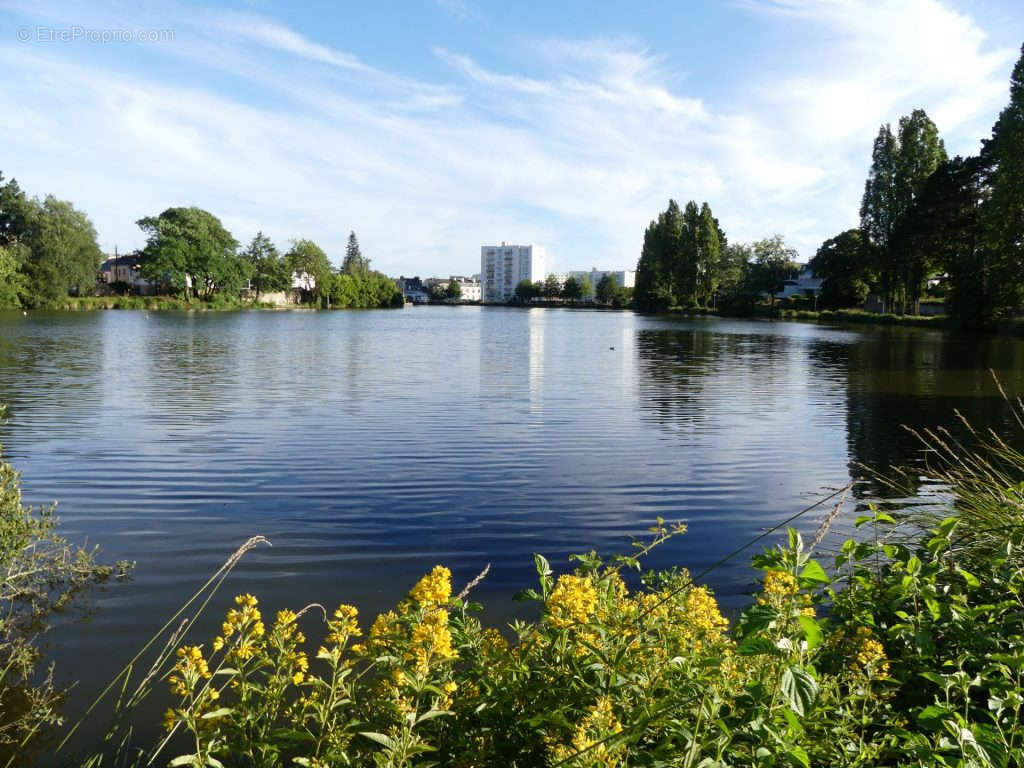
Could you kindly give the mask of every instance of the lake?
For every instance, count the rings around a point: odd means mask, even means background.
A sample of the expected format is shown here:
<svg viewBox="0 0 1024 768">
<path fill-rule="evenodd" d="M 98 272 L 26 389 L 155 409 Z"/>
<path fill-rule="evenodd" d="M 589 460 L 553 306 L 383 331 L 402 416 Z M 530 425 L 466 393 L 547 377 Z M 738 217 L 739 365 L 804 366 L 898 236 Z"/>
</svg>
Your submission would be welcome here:
<svg viewBox="0 0 1024 768">
<path fill-rule="evenodd" d="M 100 546 L 103 558 L 138 561 L 133 580 L 95 593 L 86 620 L 66 619 L 48 636 L 59 682 L 79 681 L 67 706 L 72 717 L 189 595 L 249 536 L 262 533 L 274 546 L 249 553 L 214 600 L 195 642 L 208 642 L 234 594 L 253 591 L 267 608 L 355 602 L 367 623 L 437 562 L 452 567 L 457 590 L 490 562 L 491 572 L 475 593 L 496 623 L 529 610 L 510 596 L 533 582 L 532 553 L 544 553 L 559 571 L 573 551 L 625 552 L 657 517 L 688 522 L 689 532 L 654 551 L 649 566 L 681 565 L 697 572 L 763 531 L 861 475 L 857 462 L 878 466 L 921 462 L 920 446 L 901 426 L 952 424 L 954 407 L 978 425 L 1010 433 L 1010 415 L 987 371 L 993 368 L 1010 394 L 1024 393 L 1024 340 L 952 335 L 926 329 L 641 316 L 627 312 L 463 307 L 418 307 L 392 312 L 0 313 L 0 401 L 9 405 L 10 419 L 0 430 L 6 458 L 23 472 L 24 498 L 35 505 L 57 500 L 64 533 L 75 542 Z M 747 552 L 707 577 L 731 612 L 743 605 L 754 583 Z M 818 509 L 798 521 L 800 529 L 812 533 L 826 510 Z M 855 489 L 861 504 L 879 491 L 866 481 Z"/>
</svg>

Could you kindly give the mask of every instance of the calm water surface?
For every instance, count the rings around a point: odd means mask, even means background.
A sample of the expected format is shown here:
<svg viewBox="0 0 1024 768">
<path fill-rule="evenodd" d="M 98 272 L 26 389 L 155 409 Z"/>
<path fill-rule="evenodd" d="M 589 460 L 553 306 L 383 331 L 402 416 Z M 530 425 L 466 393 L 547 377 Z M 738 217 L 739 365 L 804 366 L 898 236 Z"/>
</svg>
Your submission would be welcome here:
<svg viewBox="0 0 1024 768">
<path fill-rule="evenodd" d="M 353 601 L 367 617 L 399 600 L 418 576 L 438 562 L 448 564 L 459 586 L 491 562 L 491 573 L 477 592 L 498 622 L 520 610 L 508 598 L 531 581 L 533 552 L 542 552 L 559 568 L 576 551 L 621 552 L 659 516 L 688 521 L 689 533 L 656 551 L 651 566 L 680 564 L 696 571 L 858 474 L 855 462 L 882 465 L 920 461 L 917 444 L 899 427 L 949 423 L 955 407 L 979 424 L 1007 432 L 1010 418 L 986 370 L 993 367 L 1011 393 L 1024 393 L 1024 341 L 963 337 L 920 329 L 838 328 L 796 323 L 654 318 L 614 312 L 418 307 L 402 311 L 316 313 L 312 312 L 0 314 L 0 397 L 12 414 L 0 434 L 6 457 L 22 470 L 25 498 L 35 504 L 57 500 L 66 536 L 100 546 L 105 558 L 137 560 L 134 580 L 97 593 L 88 620 L 63 623 L 49 637 L 60 681 L 80 680 L 68 706 L 72 716 L 246 537 L 263 533 L 274 545 L 248 554 L 215 600 L 196 641 L 209 640 L 233 593 L 252 590 L 268 608 Z M 709 577 L 727 607 L 741 606 L 752 578 L 743 557 Z M 821 516 L 808 516 L 801 526 L 812 531 Z"/>
</svg>

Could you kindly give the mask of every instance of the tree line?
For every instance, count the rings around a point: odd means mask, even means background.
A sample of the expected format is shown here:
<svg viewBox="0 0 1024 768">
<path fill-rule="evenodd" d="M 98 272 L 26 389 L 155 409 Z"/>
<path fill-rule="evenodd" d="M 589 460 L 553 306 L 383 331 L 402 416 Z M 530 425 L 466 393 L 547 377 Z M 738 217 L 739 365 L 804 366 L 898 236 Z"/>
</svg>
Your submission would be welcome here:
<svg viewBox="0 0 1024 768">
<path fill-rule="evenodd" d="M 137 221 L 147 238 L 145 247 L 136 253 L 140 276 L 151 283 L 158 294 L 182 296 L 189 301 L 236 300 L 243 288 L 253 291 L 258 302 L 263 294 L 297 289 L 304 300 L 321 305 L 341 307 L 383 307 L 400 305 L 403 298 L 392 280 L 370 268 L 370 260 L 363 256 L 355 233 L 351 231 L 341 268 L 335 270 L 323 249 L 310 239 L 295 239 L 283 254 L 261 230 L 244 249 L 214 214 L 196 207 L 175 207 Z M 87 216 L 70 203 L 48 196 L 43 200 L 28 197 L 15 180 L 5 181 L 0 172 L 0 308 L 41 307 L 52 305 L 70 294 L 85 294 L 95 289 L 104 256 L 97 243 L 95 229 Z"/>
<path fill-rule="evenodd" d="M 936 125 L 921 108 L 901 118 L 896 128 L 883 124 L 875 140 L 859 213 L 860 225 L 825 240 L 808 264 L 822 280 L 819 308 L 843 308 L 863 305 L 870 292 L 876 295 L 881 311 L 917 314 L 929 281 L 934 283 L 933 293 L 945 298 L 946 312 L 963 327 L 987 327 L 1019 313 L 1024 305 L 1024 46 L 1011 76 L 1010 98 L 977 156 L 949 158 Z M 747 309 L 764 298 L 772 302 L 784 280 L 798 269 L 796 252 L 786 246 L 780 235 L 748 245 L 730 244 L 707 203 L 699 207 L 691 200 L 682 211 L 674 200 L 647 228 L 637 270 L 635 306 L 644 311 L 660 311 L 672 307 L 715 307 L 723 311 Z"/>
</svg>

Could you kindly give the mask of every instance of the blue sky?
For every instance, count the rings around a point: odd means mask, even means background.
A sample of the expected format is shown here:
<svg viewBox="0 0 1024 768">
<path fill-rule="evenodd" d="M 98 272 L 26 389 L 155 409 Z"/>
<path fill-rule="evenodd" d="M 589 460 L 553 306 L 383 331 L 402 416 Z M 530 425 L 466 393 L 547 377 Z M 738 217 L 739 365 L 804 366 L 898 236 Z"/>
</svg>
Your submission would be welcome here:
<svg viewBox="0 0 1024 768">
<path fill-rule="evenodd" d="M 68 198 L 92 217 L 104 250 L 129 250 L 144 244 L 134 220 L 175 205 L 198 205 L 214 212 L 243 243 L 261 229 L 283 248 L 291 238 L 312 237 L 339 263 L 349 230 L 354 229 L 374 266 L 396 276 L 478 272 L 480 244 L 504 241 L 545 244 L 557 270 L 631 267 L 638 257 L 644 228 L 670 198 L 708 200 L 731 241 L 750 241 L 779 232 L 808 259 L 822 240 L 854 225 L 877 126 L 923 106 L 936 121 L 951 153 L 974 153 L 1007 99 L 1009 74 L 1024 39 L 1024 5 L 994 0 L 738 0 L 730 2 L 478 2 L 474 0 L 408 0 L 404 2 L 232 3 L 0 2 L 0 170 L 34 194 Z M 157 39 L 101 41 L 110 30 Z"/>
</svg>

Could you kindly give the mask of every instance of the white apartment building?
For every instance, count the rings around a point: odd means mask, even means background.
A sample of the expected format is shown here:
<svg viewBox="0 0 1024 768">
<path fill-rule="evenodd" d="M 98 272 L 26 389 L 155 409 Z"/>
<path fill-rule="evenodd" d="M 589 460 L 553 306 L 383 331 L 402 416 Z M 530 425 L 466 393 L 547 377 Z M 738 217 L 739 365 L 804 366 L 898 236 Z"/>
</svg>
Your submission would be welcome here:
<svg viewBox="0 0 1024 768">
<path fill-rule="evenodd" d="M 593 298 L 598 284 L 605 275 L 609 275 L 613 277 L 620 288 L 635 288 L 636 270 L 600 270 L 593 268 L 589 271 L 573 271 L 569 272 L 569 276 L 579 280 L 585 277 L 590 282 L 591 292 L 589 296 L 584 298 Z"/>
<path fill-rule="evenodd" d="M 505 302 L 514 296 L 517 284 L 523 280 L 534 282 L 542 282 L 547 274 L 547 253 L 541 245 L 511 245 L 503 242 L 500 246 L 481 246 L 481 271 L 482 301 L 487 302 Z"/>
</svg>

